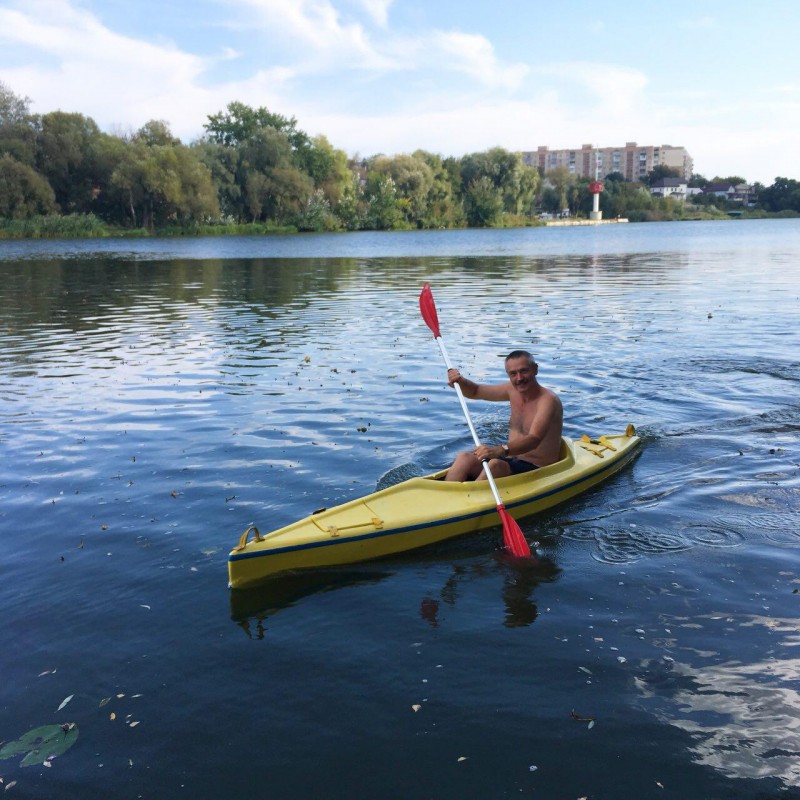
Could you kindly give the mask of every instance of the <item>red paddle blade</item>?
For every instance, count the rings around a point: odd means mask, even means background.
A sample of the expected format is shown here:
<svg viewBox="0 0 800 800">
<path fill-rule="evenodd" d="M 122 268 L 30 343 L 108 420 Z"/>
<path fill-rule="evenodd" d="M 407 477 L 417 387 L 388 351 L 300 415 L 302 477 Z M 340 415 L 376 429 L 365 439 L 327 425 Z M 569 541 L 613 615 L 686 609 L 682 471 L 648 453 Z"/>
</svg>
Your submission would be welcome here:
<svg viewBox="0 0 800 800">
<path fill-rule="evenodd" d="M 514 518 L 508 513 L 504 506 L 500 505 L 497 509 L 503 524 L 503 528 L 504 544 L 511 554 L 518 557 L 526 557 L 531 555 L 530 548 L 522 532 Z"/>
<path fill-rule="evenodd" d="M 425 283 L 419 298 L 420 308 L 422 316 L 427 325 L 433 333 L 435 338 L 440 337 L 440 333 L 438 317 L 429 283 Z"/>
</svg>

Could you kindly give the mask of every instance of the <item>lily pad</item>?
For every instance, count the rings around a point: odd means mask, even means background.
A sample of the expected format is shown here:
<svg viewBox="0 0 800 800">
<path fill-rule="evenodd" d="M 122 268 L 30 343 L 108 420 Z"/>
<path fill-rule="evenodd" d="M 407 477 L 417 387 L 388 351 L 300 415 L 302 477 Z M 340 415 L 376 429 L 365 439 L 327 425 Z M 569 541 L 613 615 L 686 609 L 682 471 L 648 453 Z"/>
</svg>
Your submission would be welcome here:
<svg viewBox="0 0 800 800">
<path fill-rule="evenodd" d="M 32 729 L 16 740 L 5 744 L 0 750 L 0 760 L 26 754 L 19 766 L 23 767 L 41 764 L 55 756 L 59 756 L 65 752 L 74 744 L 78 737 L 78 728 L 73 722 L 62 725 L 54 724 L 42 726 Z"/>
</svg>

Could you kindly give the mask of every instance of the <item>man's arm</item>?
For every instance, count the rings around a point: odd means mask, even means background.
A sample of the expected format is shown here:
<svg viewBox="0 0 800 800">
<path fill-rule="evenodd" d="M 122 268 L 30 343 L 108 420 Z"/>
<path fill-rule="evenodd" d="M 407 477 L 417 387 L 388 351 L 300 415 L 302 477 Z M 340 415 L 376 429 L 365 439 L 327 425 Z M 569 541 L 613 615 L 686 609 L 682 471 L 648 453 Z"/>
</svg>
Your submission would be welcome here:
<svg viewBox="0 0 800 800">
<path fill-rule="evenodd" d="M 476 399 L 495 402 L 506 401 L 510 399 L 509 391 L 510 387 L 509 383 L 495 385 L 483 384 L 479 384 L 465 377 L 455 368 L 451 368 L 448 372 L 448 381 L 451 386 L 458 383 L 465 397 L 471 399 Z"/>
</svg>

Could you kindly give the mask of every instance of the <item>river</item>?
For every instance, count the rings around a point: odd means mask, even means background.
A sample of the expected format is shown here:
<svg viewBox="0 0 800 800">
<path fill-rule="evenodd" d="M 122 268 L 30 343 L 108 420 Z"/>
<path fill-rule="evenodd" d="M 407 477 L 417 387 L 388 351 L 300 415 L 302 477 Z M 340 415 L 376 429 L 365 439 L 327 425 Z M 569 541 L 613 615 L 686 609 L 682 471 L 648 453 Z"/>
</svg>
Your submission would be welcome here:
<svg viewBox="0 0 800 800">
<path fill-rule="evenodd" d="M 8 796 L 39 798 L 506 798 L 800 798 L 800 666 L 797 625 L 800 582 L 800 220 L 605 225 L 597 228 L 379 233 L 203 239 L 0 242 L 0 548 L 3 636 L 0 741 L 13 742 L 39 726 L 66 725 L 64 749 L 20 764 L 35 744 L 0 762 Z M 227 589 L 226 556 L 250 522 L 264 532 L 401 479 L 443 467 L 471 441 L 432 337 L 419 315 L 418 294 L 426 280 L 432 285 L 449 354 L 465 373 L 480 382 L 503 379 L 503 354 L 519 346 L 535 352 L 542 382 L 562 395 L 566 435 L 616 433 L 633 423 L 645 442 L 640 457 L 604 486 L 520 525 L 543 559 L 542 568 L 522 571 L 499 556 L 500 529 L 374 562 L 280 576 L 249 592 Z M 500 405 L 472 403 L 481 438 L 502 442 L 507 420 Z"/>
</svg>

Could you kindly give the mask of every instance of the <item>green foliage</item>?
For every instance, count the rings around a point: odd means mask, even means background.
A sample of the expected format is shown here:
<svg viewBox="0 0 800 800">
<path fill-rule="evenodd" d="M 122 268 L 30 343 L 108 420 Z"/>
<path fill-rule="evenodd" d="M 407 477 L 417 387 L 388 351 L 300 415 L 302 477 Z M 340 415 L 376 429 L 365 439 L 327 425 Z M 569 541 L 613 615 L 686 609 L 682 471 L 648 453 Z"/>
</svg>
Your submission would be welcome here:
<svg viewBox="0 0 800 800">
<path fill-rule="evenodd" d="M 398 201 L 397 190 L 393 179 L 387 175 L 376 174 L 369 177 L 367 192 L 369 199 L 365 217 L 365 227 L 377 230 L 389 230 L 402 227 L 403 214 L 404 208 Z"/>
<path fill-rule="evenodd" d="M 219 217 L 219 207 L 210 172 L 190 148 L 183 145 L 163 144 L 147 144 L 147 137 L 137 137 L 127 148 L 111 176 L 110 184 L 118 193 L 132 227 L 142 226 L 150 230 L 172 223 L 184 223 Z"/>
<path fill-rule="evenodd" d="M 228 103 L 227 111 L 208 116 L 209 122 L 204 125 L 210 141 L 227 146 L 236 147 L 246 142 L 260 130 L 269 128 L 285 133 L 289 138 L 298 137 L 298 142 L 307 139 L 306 135 L 297 131 L 295 117 L 289 118 L 273 113 L 262 107 L 254 109 L 238 101 Z"/>
<path fill-rule="evenodd" d="M 31 167 L 18 161 L 11 155 L 7 153 L 0 156 L 0 218 L 19 220 L 35 215 L 53 213 L 56 208 L 54 192 L 46 180 Z"/>
<path fill-rule="evenodd" d="M 307 201 L 305 206 L 296 217 L 296 226 L 298 230 L 318 232 L 340 230 L 342 226 L 332 212 L 330 202 L 321 188 L 315 190 Z"/>
<path fill-rule="evenodd" d="M 774 182 L 770 187 L 762 189 L 759 194 L 759 202 L 765 210 L 773 212 L 782 212 L 791 211 L 800 212 L 800 181 L 777 176 Z"/>
<path fill-rule="evenodd" d="M 503 197 L 500 189 L 496 187 L 489 175 L 481 175 L 473 180 L 468 187 L 465 199 L 465 206 L 468 223 L 471 227 L 488 227 L 498 223 L 503 212 Z"/>
<path fill-rule="evenodd" d="M 663 165 L 657 165 L 648 173 L 644 181 L 645 185 L 652 186 L 658 181 L 664 178 L 682 178 L 683 174 L 680 169 Z"/>
<path fill-rule="evenodd" d="M 49 182 L 55 193 L 56 201 L 63 213 L 88 212 L 91 208 L 94 189 L 109 176 L 100 174 L 95 156 L 102 135 L 94 120 L 80 114 L 57 111 L 41 117 L 41 126 L 36 142 L 36 168 Z"/>
<path fill-rule="evenodd" d="M 296 119 L 236 101 L 208 119 L 205 137 L 187 148 L 161 120 L 151 120 L 130 136 L 104 134 L 90 117 L 58 111 L 39 116 L 29 113 L 30 100 L 16 95 L 0 81 L 0 236 L 146 235 L 154 230 L 172 235 L 299 230 L 310 231 L 530 225 L 539 211 L 587 216 L 593 205 L 588 181 L 559 168 L 542 177 L 538 170 L 523 163 L 520 155 L 498 147 L 483 152 L 447 158 L 421 150 L 412 153 L 351 160 L 323 136 L 311 137 L 298 127 Z M 646 220 L 724 216 L 726 200 L 702 195 L 691 204 L 651 196 L 646 185 L 626 181 L 620 173 L 609 173 L 599 202 L 604 216 Z M 800 211 L 798 182 L 779 177 L 771 187 L 756 186 L 764 213 L 793 214 Z M 662 165 L 649 173 L 648 183 L 677 172 Z M 700 186 L 709 182 L 695 174 L 690 185 Z M 726 179 L 741 184 L 739 176 Z"/>
<path fill-rule="evenodd" d="M 21 219 L 0 219 L 0 238 L 30 238 L 34 239 L 55 238 L 98 238 L 108 236 L 110 232 L 105 224 L 92 214 L 75 214 L 65 215 L 52 214 L 31 216 Z"/>
</svg>

